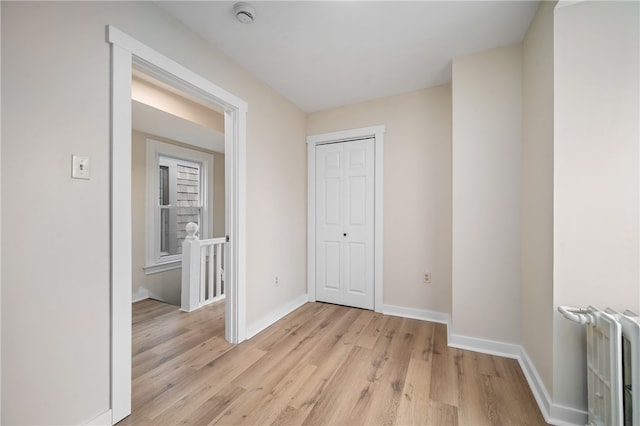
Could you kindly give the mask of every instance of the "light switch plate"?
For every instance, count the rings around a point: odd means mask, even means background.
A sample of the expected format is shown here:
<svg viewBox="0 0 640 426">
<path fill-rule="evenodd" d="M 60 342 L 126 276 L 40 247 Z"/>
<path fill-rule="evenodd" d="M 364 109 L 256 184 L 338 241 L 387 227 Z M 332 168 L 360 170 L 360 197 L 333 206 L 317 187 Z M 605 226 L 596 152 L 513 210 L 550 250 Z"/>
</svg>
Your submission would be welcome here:
<svg viewBox="0 0 640 426">
<path fill-rule="evenodd" d="M 89 157 L 85 157 L 74 155 L 72 157 L 72 178 L 90 180 L 90 168 Z"/>
</svg>

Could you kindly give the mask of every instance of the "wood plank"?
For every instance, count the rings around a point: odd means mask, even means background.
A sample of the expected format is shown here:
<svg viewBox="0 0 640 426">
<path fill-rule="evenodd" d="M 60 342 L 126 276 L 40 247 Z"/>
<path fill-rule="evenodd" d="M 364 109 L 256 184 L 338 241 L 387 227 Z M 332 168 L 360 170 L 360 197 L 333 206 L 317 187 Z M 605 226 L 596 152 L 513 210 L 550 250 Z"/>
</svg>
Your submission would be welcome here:
<svg viewBox="0 0 640 426">
<path fill-rule="evenodd" d="M 375 313 L 371 320 L 365 329 L 361 334 L 356 344 L 360 346 L 368 349 L 372 349 L 377 341 L 386 323 L 390 317 L 381 314 Z"/>
<path fill-rule="evenodd" d="M 417 425 L 422 424 L 428 424 L 430 410 L 437 409 L 442 405 L 449 405 L 433 402 L 435 409 L 430 406 L 431 371 L 432 367 L 432 356 L 431 351 L 433 344 L 434 325 L 430 323 L 421 323 L 417 328 L 415 345 L 407 368 L 406 379 L 404 386 L 396 420 L 397 424 Z"/>
<path fill-rule="evenodd" d="M 329 320 L 339 311 L 339 307 L 333 307 L 333 309 L 325 311 L 324 314 L 311 317 L 301 326 L 294 330 L 274 348 L 267 352 L 261 363 L 253 366 L 235 380 L 234 384 L 248 389 L 254 387 L 266 387 L 285 376 L 289 369 L 317 345 L 326 331 L 327 326 L 331 331 L 337 322 Z"/>
<path fill-rule="evenodd" d="M 231 384 L 236 377 L 265 355 L 264 351 L 249 347 L 242 351 L 238 351 L 234 353 L 228 352 L 219 358 L 205 365 L 201 369 L 190 368 L 188 358 L 174 371 L 168 374 L 168 378 L 162 377 L 156 381 L 163 387 L 157 387 L 153 390 L 154 396 L 152 401 L 146 403 L 144 409 L 148 417 L 158 418 L 166 411 L 174 408 L 174 405 L 178 404 L 196 390 L 200 392 L 206 391 L 210 396 L 215 396 L 223 389 L 230 387 L 236 389 Z M 237 357 L 242 357 L 245 363 L 238 363 Z M 213 370 L 212 365 L 219 367 Z M 169 383 L 164 385 L 165 381 Z"/>
<path fill-rule="evenodd" d="M 163 315 L 175 312 L 175 307 L 169 304 L 163 303 L 150 299 L 147 299 L 133 303 L 132 308 L 132 324 L 139 326 L 143 323 L 151 321 L 158 318 Z"/>
<path fill-rule="evenodd" d="M 496 399 L 495 390 L 491 388 L 489 378 L 490 376 L 479 371 L 479 359 L 487 355 L 477 353 L 465 350 L 458 350 L 459 354 L 458 369 L 459 392 L 458 413 L 460 424 L 468 424 L 471 422 L 481 425 L 497 424 L 503 424 L 498 411 L 496 409 Z"/>
<path fill-rule="evenodd" d="M 271 325 L 249 341 L 256 346 L 263 350 L 268 351 L 275 347 L 285 338 L 290 334 L 295 332 L 306 321 L 311 317 L 318 315 L 323 315 L 328 309 L 332 309 L 332 305 L 316 303 L 313 304 L 309 303 L 304 305 L 300 308 L 286 316 L 275 324 Z"/>
<path fill-rule="evenodd" d="M 240 398 L 245 394 L 246 390 L 241 388 L 234 388 L 232 391 L 223 397 L 218 395 L 211 397 L 200 405 L 191 410 L 186 410 L 187 416 L 182 418 L 179 424 L 194 425 L 201 425 L 208 424 L 212 421 L 210 420 L 218 417 L 236 400 Z M 167 422 L 164 424 L 172 424 L 171 422 Z M 180 410 L 184 414 L 185 410 Z"/>
<path fill-rule="evenodd" d="M 458 378 L 459 350 L 447 347 L 447 333 L 445 324 L 436 324 L 434 329 L 433 344 L 430 395 L 430 399 L 434 401 L 440 402 L 457 407 L 459 400 L 458 392 L 459 388 Z"/>
<path fill-rule="evenodd" d="M 298 390 L 317 367 L 313 365 L 304 363 L 299 363 L 273 387 L 265 387 L 258 392 L 256 392 L 250 400 L 245 402 L 246 404 L 244 414 L 238 415 L 241 411 L 236 412 L 236 416 L 228 416 L 224 420 L 225 423 L 234 424 L 250 424 L 259 425 L 270 424 L 274 422 L 282 411 L 286 409 L 288 403 Z"/>
<path fill-rule="evenodd" d="M 304 425 L 343 424 L 348 424 L 347 419 L 356 405 L 360 400 L 364 405 L 369 400 L 370 396 L 371 379 L 370 375 L 372 368 L 376 369 L 371 351 L 356 345 L 349 353 L 347 358 L 336 372 L 323 390 L 314 396 L 311 403 L 306 403 L 307 408 L 311 408 L 304 421 Z"/>
<path fill-rule="evenodd" d="M 497 404 L 500 408 L 500 412 L 506 423 L 526 425 L 545 425 L 546 423 L 540 411 L 536 405 L 532 404 L 514 405 L 512 401 L 530 401 L 535 399 L 531 390 L 527 384 L 526 379 L 517 361 L 512 359 L 493 357 L 500 375 L 491 378 L 488 386 L 495 389 Z"/>
<path fill-rule="evenodd" d="M 280 412 L 277 418 L 272 422 L 272 426 L 293 426 L 302 425 L 303 421 L 307 414 L 301 410 L 294 408 L 290 406 L 286 406 L 284 410 Z"/>
<path fill-rule="evenodd" d="M 439 425 L 456 425 L 461 424 L 458 420 L 457 408 L 453 406 L 435 401 L 429 401 L 427 411 L 426 419 L 418 419 L 417 423 L 412 424 Z M 399 422 L 396 424 L 409 424 L 405 423 Z"/>
<path fill-rule="evenodd" d="M 370 320 L 370 318 L 366 311 L 355 309 L 351 309 L 341 314 L 341 318 L 334 328 L 332 329 L 332 333 L 326 333 L 317 349 L 309 353 L 307 362 L 317 366 L 323 363 L 339 345 L 350 347 L 355 343 L 355 341 L 363 329 Z"/>
<path fill-rule="evenodd" d="M 387 322 L 373 349 L 369 350 L 356 346 L 337 372 L 328 383 L 323 396 L 313 408 L 305 420 L 305 424 L 339 423 L 339 418 L 345 424 L 360 424 L 369 420 L 369 415 L 376 417 L 376 422 L 380 422 L 380 416 L 395 416 L 395 408 L 402 388 L 401 382 L 406 372 L 399 373 L 395 370 L 403 371 L 403 359 L 408 360 L 412 347 L 406 345 L 402 330 L 403 318 L 392 317 Z M 404 351 L 408 352 L 406 356 L 400 355 Z M 387 391 L 375 392 L 380 388 Z"/>
<path fill-rule="evenodd" d="M 313 374 L 300 389 L 290 402 L 290 406 L 296 409 L 301 413 L 303 418 L 307 416 L 313 407 L 325 392 L 325 389 L 330 380 L 338 373 L 340 367 L 355 347 L 355 344 L 348 344 L 353 336 L 359 332 L 348 330 L 340 339 L 334 340 L 332 336 L 326 336 L 319 346 L 321 348 L 325 348 L 328 346 L 327 342 L 333 342 L 332 350 L 328 351 L 319 350 L 310 355 L 309 362 L 318 366 L 317 370 Z M 360 326 L 360 321 L 354 321 L 352 324 L 357 330 Z M 352 318 L 345 316 L 345 319 L 348 323 Z M 365 315 L 364 320 L 371 317 Z"/>
<path fill-rule="evenodd" d="M 416 346 L 420 346 L 416 339 L 419 332 L 419 321 L 410 319 L 394 318 L 395 322 L 391 320 L 387 324 L 398 323 L 392 334 L 390 343 L 382 359 L 382 364 L 378 371 L 378 376 L 372 390 L 370 406 L 358 416 L 363 416 L 365 424 L 393 424 L 401 401 L 406 380 L 409 363 Z"/>
<path fill-rule="evenodd" d="M 244 395 L 245 399 L 234 402 L 224 414 L 214 421 L 217 423 L 224 424 L 245 423 L 261 400 L 269 399 L 272 391 L 281 382 L 287 382 L 292 370 L 296 371 L 295 367 L 298 362 L 317 347 L 321 340 L 320 336 L 328 334 L 340 325 L 342 321 L 330 323 L 329 318 L 334 318 L 341 312 L 349 312 L 343 307 L 333 306 L 321 315 L 315 315 L 309 318 L 302 326 L 295 329 L 275 348 L 268 352 L 260 364 L 247 370 L 233 382 L 233 386 L 240 386 L 251 391 Z M 288 401 L 282 403 L 283 409 Z"/>
</svg>

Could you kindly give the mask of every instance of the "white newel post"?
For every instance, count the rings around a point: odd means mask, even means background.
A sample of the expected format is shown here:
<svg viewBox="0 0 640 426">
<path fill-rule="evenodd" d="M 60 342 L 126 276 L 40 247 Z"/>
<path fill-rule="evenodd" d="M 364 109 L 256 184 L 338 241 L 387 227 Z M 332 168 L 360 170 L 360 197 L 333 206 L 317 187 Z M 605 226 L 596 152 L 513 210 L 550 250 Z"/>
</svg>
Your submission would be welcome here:
<svg viewBox="0 0 640 426">
<path fill-rule="evenodd" d="M 182 246 L 182 278 L 181 311 L 190 312 L 200 307 L 200 245 L 198 239 L 195 235 L 198 229 L 198 224 L 191 222 L 186 225 L 186 231 L 187 235 Z"/>
</svg>

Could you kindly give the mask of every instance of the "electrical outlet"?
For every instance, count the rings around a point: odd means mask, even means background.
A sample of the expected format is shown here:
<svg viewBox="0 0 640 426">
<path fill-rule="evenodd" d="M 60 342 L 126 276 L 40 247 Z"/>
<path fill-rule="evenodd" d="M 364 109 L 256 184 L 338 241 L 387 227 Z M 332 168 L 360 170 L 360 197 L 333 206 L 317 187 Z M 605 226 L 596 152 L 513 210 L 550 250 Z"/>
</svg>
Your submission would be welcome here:
<svg viewBox="0 0 640 426">
<path fill-rule="evenodd" d="M 279 285 L 279 277 L 276 275 L 275 274 L 274 281 L 274 286 L 278 287 Z"/>
<path fill-rule="evenodd" d="M 423 276 L 423 283 L 426 284 L 431 284 L 431 273 L 429 272 L 425 272 Z"/>
</svg>

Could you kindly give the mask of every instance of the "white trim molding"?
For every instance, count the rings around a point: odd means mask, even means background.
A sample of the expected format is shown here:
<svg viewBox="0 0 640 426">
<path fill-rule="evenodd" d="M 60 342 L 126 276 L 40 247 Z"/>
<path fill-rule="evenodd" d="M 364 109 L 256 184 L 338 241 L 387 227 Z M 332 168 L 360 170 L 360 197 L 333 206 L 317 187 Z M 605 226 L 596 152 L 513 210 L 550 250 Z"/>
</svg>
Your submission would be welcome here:
<svg viewBox="0 0 640 426">
<path fill-rule="evenodd" d="M 108 426 L 112 425 L 112 410 L 108 410 L 93 419 L 85 424 L 87 426 Z"/>
<path fill-rule="evenodd" d="M 140 287 L 136 293 L 132 295 L 132 303 L 133 303 L 144 300 L 149 299 L 151 296 L 150 292 L 145 288 L 144 287 Z"/>
<path fill-rule="evenodd" d="M 229 239 L 225 261 L 227 296 L 225 323 L 226 338 L 232 343 L 238 343 L 245 339 L 246 331 L 246 242 L 246 118 L 248 107 L 246 102 L 109 24 L 107 28 L 107 40 L 111 46 L 111 240 L 111 396 L 112 422 L 117 423 L 131 413 L 131 302 L 132 298 L 131 267 L 131 89 L 133 68 L 196 97 L 225 108 L 225 228 Z"/>
<path fill-rule="evenodd" d="M 519 345 L 466 336 L 453 334 L 449 334 L 450 326 L 448 326 L 448 346 L 455 348 L 473 351 L 493 355 L 514 359 L 518 358 L 520 351 L 520 347 Z"/>
<path fill-rule="evenodd" d="M 541 410 L 546 421 L 551 424 L 549 414 L 551 403 L 551 399 L 546 388 L 539 375 L 534 365 L 530 359 L 524 348 L 521 347 L 520 353 L 518 358 L 519 364 L 527 381 L 537 403 Z"/>
<path fill-rule="evenodd" d="M 426 310 L 389 305 L 382 305 L 382 313 L 386 315 L 396 316 L 405 318 L 414 319 L 437 323 L 449 324 L 450 320 L 449 314 Z"/>
<path fill-rule="evenodd" d="M 175 260 L 169 262 L 159 263 L 154 265 L 148 266 L 143 266 L 143 268 L 145 275 L 150 275 L 163 272 L 182 268 L 182 264 L 181 260 Z"/>
<path fill-rule="evenodd" d="M 384 125 L 369 127 L 307 136 L 306 140 L 307 146 L 308 173 L 307 178 L 308 184 L 307 259 L 307 290 L 308 300 L 312 302 L 316 300 L 315 239 L 315 161 L 316 145 L 335 142 L 342 142 L 359 139 L 374 138 L 375 142 L 375 169 L 374 236 L 374 311 L 383 313 L 383 170 L 384 136 L 386 129 Z"/>
<path fill-rule="evenodd" d="M 111 306 L 111 395 L 112 423 L 116 423 L 131 413 L 131 335 L 132 261 L 131 237 L 132 233 L 131 212 L 131 83 L 132 53 L 120 44 L 112 43 L 111 48 L 112 61 L 111 84 L 112 95 L 111 132 Z"/>
<path fill-rule="evenodd" d="M 247 339 L 251 338 L 267 328 L 271 325 L 283 318 L 290 313 L 301 307 L 309 301 L 306 294 L 298 297 L 289 302 L 278 309 L 260 318 L 251 324 L 247 326 Z"/>
<path fill-rule="evenodd" d="M 518 358 L 519 364 L 546 422 L 555 425 L 585 425 L 588 421 L 588 415 L 586 411 L 568 407 L 557 404 L 553 404 L 550 396 L 546 388 L 535 367 L 524 348 L 520 346 L 520 352 Z"/>
</svg>

